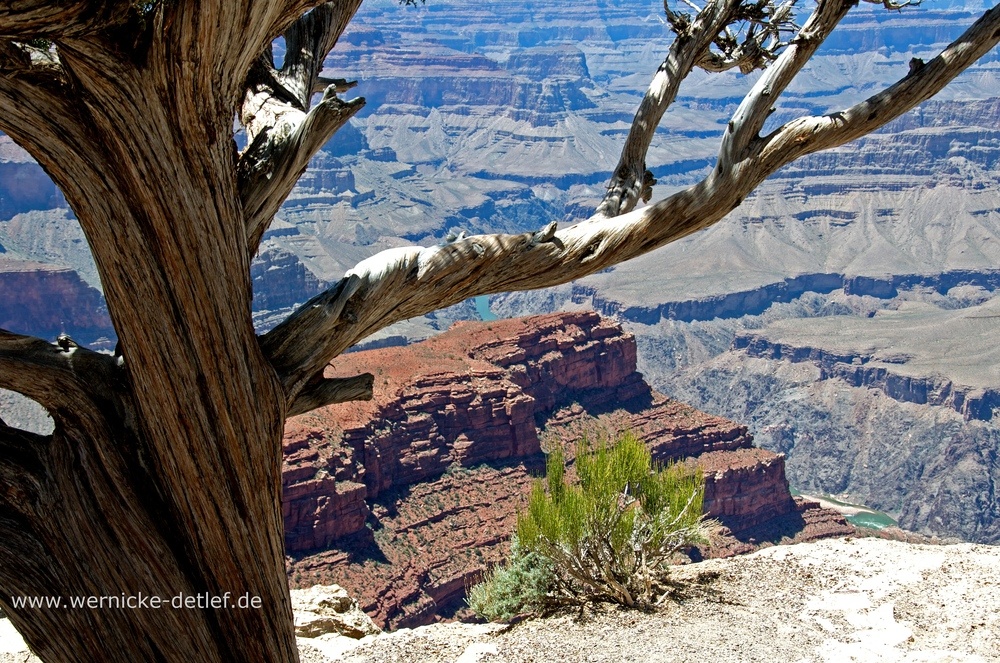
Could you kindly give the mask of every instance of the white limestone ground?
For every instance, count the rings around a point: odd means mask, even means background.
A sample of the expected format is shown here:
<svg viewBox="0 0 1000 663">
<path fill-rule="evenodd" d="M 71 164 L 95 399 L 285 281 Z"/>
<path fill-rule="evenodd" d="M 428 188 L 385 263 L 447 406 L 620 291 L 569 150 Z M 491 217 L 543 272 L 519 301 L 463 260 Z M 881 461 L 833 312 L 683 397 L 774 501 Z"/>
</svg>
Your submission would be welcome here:
<svg viewBox="0 0 1000 663">
<path fill-rule="evenodd" d="M 354 639 L 329 634 L 299 641 L 304 663 L 394 663 L 401 660 L 434 663 L 524 663 L 568 660 L 594 662 L 717 662 L 848 663 L 1000 662 L 1000 547 L 968 544 L 941 546 L 919 545 L 873 538 L 849 538 L 767 548 L 751 555 L 690 565 L 675 570 L 676 577 L 691 581 L 685 596 L 668 602 L 657 612 L 646 613 L 608 608 L 548 619 L 527 621 L 505 630 L 502 625 L 441 624 Z M 33 660 L 11 652 L 5 624 L 0 620 L 0 653 L 0 663 Z"/>
</svg>

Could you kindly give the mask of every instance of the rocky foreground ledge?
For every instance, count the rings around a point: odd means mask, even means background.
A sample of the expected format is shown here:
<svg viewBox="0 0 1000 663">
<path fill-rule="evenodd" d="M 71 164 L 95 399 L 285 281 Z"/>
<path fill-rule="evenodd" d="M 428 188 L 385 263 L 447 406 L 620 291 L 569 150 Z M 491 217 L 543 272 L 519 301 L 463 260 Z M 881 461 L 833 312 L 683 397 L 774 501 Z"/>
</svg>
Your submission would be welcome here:
<svg viewBox="0 0 1000 663">
<path fill-rule="evenodd" d="M 713 560 L 678 568 L 675 576 L 692 581 L 685 597 L 667 603 L 656 613 L 615 610 L 523 622 L 510 629 L 490 625 L 440 624 L 376 636 L 333 660 L 349 663 L 387 663 L 391 661 L 521 663 L 561 661 L 734 663 L 750 661 L 787 662 L 1000 661 L 1000 547 L 966 544 L 943 546 L 922 545 L 872 538 L 846 538 L 767 548 L 749 555 Z"/>
<path fill-rule="evenodd" d="M 394 663 L 402 660 L 429 663 L 549 663 L 553 661 L 647 662 L 714 662 L 773 661 L 787 662 L 1000 661 L 1000 547 L 970 544 L 934 546 L 870 538 L 845 538 L 767 548 L 748 555 L 707 561 L 677 568 L 674 576 L 690 581 L 682 594 L 651 613 L 606 609 L 575 615 L 529 620 L 513 626 L 448 623 L 358 637 L 375 628 L 358 612 L 346 619 L 354 638 L 337 634 L 338 627 L 316 615 L 323 591 L 296 589 L 297 625 L 314 637 L 299 639 L 303 663 Z M 0 663 L 37 661 L 26 652 L 6 620 L 0 620 Z M 344 597 L 332 594 L 326 605 L 341 605 Z"/>
</svg>

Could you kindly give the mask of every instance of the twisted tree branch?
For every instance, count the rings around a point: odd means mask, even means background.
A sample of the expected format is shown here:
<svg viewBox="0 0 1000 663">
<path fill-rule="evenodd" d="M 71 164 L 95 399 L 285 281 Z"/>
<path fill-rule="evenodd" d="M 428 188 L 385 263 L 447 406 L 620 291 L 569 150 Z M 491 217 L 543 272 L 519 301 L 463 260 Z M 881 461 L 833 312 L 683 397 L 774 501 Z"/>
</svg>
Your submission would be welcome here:
<svg viewBox="0 0 1000 663">
<path fill-rule="evenodd" d="M 330 83 L 324 85 L 319 81 L 325 57 L 333 48 L 361 4 L 361 0 L 342 0 L 338 2 L 326 2 L 317 7 L 297 21 L 285 32 L 286 54 L 281 70 L 281 77 L 286 89 L 298 99 L 304 109 L 308 107 L 313 94 L 324 91 Z"/>
<path fill-rule="evenodd" d="M 745 75 L 757 69 L 763 69 L 776 59 L 777 55 L 788 43 L 782 41 L 782 33 L 793 33 L 798 29 L 793 20 L 793 10 L 796 0 L 789 0 L 780 6 L 767 2 L 741 4 L 734 13 L 732 22 L 742 22 L 747 26 L 744 33 L 734 32 L 728 25 L 713 42 L 718 50 L 710 50 L 696 63 L 699 68 L 715 73 L 737 68 Z"/>
<path fill-rule="evenodd" d="M 990 10 L 939 56 L 878 95 L 841 113 L 792 121 L 764 138 L 753 138 L 755 125 L 763 121 L 758 107 L 764 85 L 781 92 L 807 55 L 844 14 L 850 2 L 825 0 L 803 30 L 804 38 L 784 54 L 736 112 L 740 130 L 729 133 L 722 147 L 719 166 L 700 183 L 649 206 L 610 219 L 600 214 L 558 232 L 553 224 L 532 234 L 471 236 L 443 246 L 397 248 L 384 251 L 358 264 L 334 287 L 309 301 L 279 326 L 261 337 L 261 347 L 279 374 L 290 404 L 333 358 L 364 337 L 389 325 L 481 294 L 546 287 L 564 283 L 650 251 L 717 222 L 738 205 L 766 177 L 797 157 L 841 144 L 878 128 L 936 93 L 955 76 L 1000 42 L 1000 7 Z M 751 136 L 747 148 L 740 150 L 747 136 Z"/>
<path fill-rule="evenodd" d="M 308 165 L 310 159 L 364 104 L 363 98 L 345 102 L 335 96 L 339 85 L 333 84 L 328 87 L 321 100 L 307 113 L 297 110 L 290 104 L 282 104 L 273 97 L 260 108 L 259 113 L 272 113 L 273 125 L 267 130 L 261 132 L 240 158 L 238 169 L 238 180 L 245 213 L 248 253 L 255 253 L 263 235 L 280 207 Z M 280 110 L 272 107 L 283 105 Z"/>
<path fill-rule="evenodd" d="M 324 79 L 321 75 L 324 59 L 333 47 L 360 5 L 360 0 L 323 3 L 291 25 L 285 34 L 287 52 L 281 71 L 275 70 L 270 50 L 256 62 L 248 77 L 239 116 L 247 134 L 247 146 L 238 163 L 239 188 L 246 218 L 247 246 L 249 254 L 255 253 L 265 231 L 313 156 L 364 104 L 363 98 L 345 102 L 336 96 L 355 85 L 344 80 Z M 312 98 L 317 91 L 324 91 L 321 100 L 310 109 Z"/>
<path fill-rule="evenodd" d="M 345 378 L 326 378 L 321 376 L 309 382 L 289 405 L 288 416 L 293 416 L 305 413 L 318 408 L 337 403 L 361 400 L 371 400 L 373 396 L 373 388 L 374 376 L 368 372 L 361 375 Z"/>
<path fill-rule="evenodd" d="M 18 335 L 0 329 L 0 387 L 20 393 L 36 401 L 48 410 L 56 421 L 69 421 L 92 412 L 96 408 L 103 410 L 116 402 L 124 386 L 124 372 L 112 357 L 79 347 L 68 337 L 60 339 L 61 343 L 53 344 L 37 338 Z"/>
<path fill-rule="evenodd" d="M 0 37 L 27 40 L 42 38 L 57 38 L 77 36 L 107 29 L 111 25 L 125 21 L 134 8 L 131 0 L 105 0 L 101 1 L 83 0 L 55 2 L 48 0 L 13 0 L 0 4 Z"/>
<path fill-rule="evenodd" d="M 720 150 L 717 170 L 725 171 L 742 158 L 742 152 L 753 138 L 757 136 L 777 99 L 811 58 L 822 43 L 856 3 L 849 0 L 826 0 L 820 3 L 795 37 L 773 65 L 767 69 L 741 103 L 729 122 Z"/>
<path fill-rule="evenodd" d="M 785 45 L 779 36 L 793 27 L 791 10 L 794 0 L 777 7 L 771 2 L 751 2 L 747 0 L 709 0 L 695 16 L 672 10 L 665 0 L 664 7 L 671 30 L 676 34 L 667 56 L 658 69 L 637 111 L 603 200 L 595 212 L 609 218 L 632 210 L 639 201 L 649 202 L 655 180 L 644 162 L 656 130 L 667 108 L 675 101 L 681 83 L 696 66 L 711 71 L 722 71 L 735 67 L 748 71 L 766 66 Z M 743 38 L 729 29 L 735 23 L 749 25 Z"/>
<path fill-rule="evenodd" d="M 687 15 L 675 13 L 664 3 L 671 26 L 677 35 L 670 48 L 667 56 L 659 67 L 637 110 L 604 198 L 595 212 L 606 217 L 613 217 L 632 210 L 640 199 L 648 201 L 655 181 L 651 172 L 646 169 L 645 157 L 653 137 L 665 111 L 675 100 L 681 83 L 707 53 L 714 39 L 728 23 L 729 15 L 743 0 L 709 0 L 693 20 Z"/>
</svg>

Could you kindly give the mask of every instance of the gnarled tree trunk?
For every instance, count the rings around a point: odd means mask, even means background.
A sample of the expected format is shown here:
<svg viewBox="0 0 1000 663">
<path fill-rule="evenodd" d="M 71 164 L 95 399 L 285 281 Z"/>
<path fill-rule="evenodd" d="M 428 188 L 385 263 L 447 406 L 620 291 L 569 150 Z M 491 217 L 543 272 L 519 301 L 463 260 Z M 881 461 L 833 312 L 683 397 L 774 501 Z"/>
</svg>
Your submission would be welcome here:
<svg viewBox="0 0 1000 663">
<path fill-rule="evenodd" d="M 8 338 L 7 349 L 20 342 L 19 355 L 39 374 L 57 370 L 63 379 L 37 394 L 31 384 L 21 389 L 52 410 L 57 428 L 48 443 L 32 440 L 30 464 L 39 469 L 19 503 L 21 537 L 0 541 L 5 553 L 1 584 L 14 595 L 71 597 L 172 596 L 256 597 L 260 607 L 220 609 L 9 609 L 14 623 L 43 660 L 155 661 L 208 660 L 296 660 L 284 566 L 280 496 L 280 440 L 286 402 L 275 372 L 258 347 L 252 324 L 248 258 L 242 234 L 223 229 L 243 226 L 241 207 L 232 176 L 233 150 L 228 133 L 205 122 L 197 100 L 177 100 L 177 89 L 154 88 L 184 77 L 155 81 L 133 79 L 142 89 L 129 89 L 124 71 L 88 94 L 85 110 L 93 146 L 71 161 L 72 172 L 58 173 L 68 197 L 95 246 L 107 300 L 123 343 L 124 367 L 110 357 L 75 348 Z"/>
<path fill-rule="evenodd" d="M 56 429 L 50 437 L 33 436 L 4 426 L 0 433 L 4 493 L 0 493 L 0 602 L 32 649 L 47 661 L 293 661 L 297 659 L 284 561 L 280 500 L 281 436 L 287 401 L 277 375 L 258 345 L 251 318 L 251 288 L 243 206 L 235 174 L 236 151 L 232 138 L 233 107 L 219 102 L 238 98 L 236 85 L 228 96 L 199 40 L 207 37 L 187 25 L 162 23 L 149 29 L 149 52 L 139 63 L 91 39 L 66 37 L 59 42 L 60 67 L 69 75 L 59 80 L 39 79 L 15 89 L 10 80 L 0 82 L 8 97 L 18 93 L 17 120 L 6 129 L 31 150 L 63 190 L 91 244 L 123 353 L 122 361 L 63 342 L 62 346 L 8 334 L 0 335 L 0 364 L 5 384 L 37 400 L 53 414 Z M 11 597 L 60 597 L 62 607 L 13 607 Z M 176 596 L 194 597 L 195 606 L 178 609 L 169 603 Z M 100 603 L 100 607 L 66 607 L 75 596 Z"/>
</svg>

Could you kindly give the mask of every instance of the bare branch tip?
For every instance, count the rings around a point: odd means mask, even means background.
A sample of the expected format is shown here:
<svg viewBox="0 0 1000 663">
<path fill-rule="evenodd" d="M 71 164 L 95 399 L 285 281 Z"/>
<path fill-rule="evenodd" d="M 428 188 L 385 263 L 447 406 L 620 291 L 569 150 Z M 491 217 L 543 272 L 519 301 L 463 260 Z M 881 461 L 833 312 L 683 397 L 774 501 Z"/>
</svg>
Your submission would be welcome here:
<svg viewBox="0 0 1000 663">
<path fill-rule="evenodd" d="M 335 92 L 341 93 L 346 92 L 358 85 L 357 80 L 350 80 L 339 78 L 336 79 L 322 78 L 317 79 L 319 85 L 323 85 L 326 90 L 332 87 Z"/>
<path fill-rule="evenodd" d="M 549 223 L 546 227 L 532 234 L 531 245 L 535 245 L 552 241 L 555 236 L 558 223 L 554 221 Z"/>
<path fill-rule="evenodd" d="M 886 9 L 892 11 L 902 11 L 905 7 L 914 6 L 919 6 L 922 2 L 922 0 L 904 0 L 900 1 L 896 0 L 863 0 L 870 4 L 876 4 L 881 5 Z"/>
</svg>

